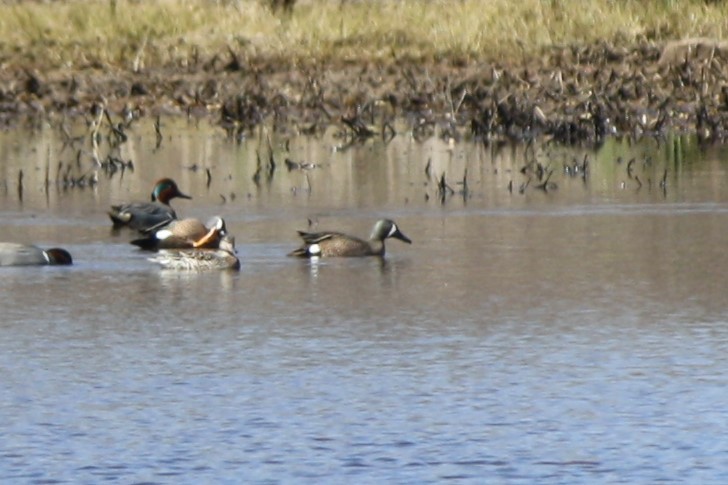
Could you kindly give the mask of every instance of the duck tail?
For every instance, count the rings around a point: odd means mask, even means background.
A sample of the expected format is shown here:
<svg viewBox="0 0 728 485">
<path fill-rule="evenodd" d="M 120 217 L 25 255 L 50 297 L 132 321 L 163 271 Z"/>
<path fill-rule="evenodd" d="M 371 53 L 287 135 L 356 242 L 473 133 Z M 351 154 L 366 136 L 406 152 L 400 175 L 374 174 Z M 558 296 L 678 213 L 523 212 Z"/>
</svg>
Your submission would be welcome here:
<svg viewBox="0 0 728 485">
<path fill-rule="evenodd" d="M 310 257 L 310 253 L 309 253 L 307 248 L 305 247 L 300 247 L 302 248 L 298 248 L 287 254 L 288 257 L 296 257 L 305 258 Z"/>
<path fill-rule="evenodd" d="M 156 251 L 158 248 L 158 239 L 151 237 L 141 238 L 133 240 L 130 243 L 138 247 L 143 250 L 152 251 Z"/>
<path fill-rule="evenodd" d="M 111 220 L 114 228 L 118 228 L 127 225 L 131 219 L 130 214 L 121 211 L 118 207 L 113 206 L 107 213 Z"/>
</svg>

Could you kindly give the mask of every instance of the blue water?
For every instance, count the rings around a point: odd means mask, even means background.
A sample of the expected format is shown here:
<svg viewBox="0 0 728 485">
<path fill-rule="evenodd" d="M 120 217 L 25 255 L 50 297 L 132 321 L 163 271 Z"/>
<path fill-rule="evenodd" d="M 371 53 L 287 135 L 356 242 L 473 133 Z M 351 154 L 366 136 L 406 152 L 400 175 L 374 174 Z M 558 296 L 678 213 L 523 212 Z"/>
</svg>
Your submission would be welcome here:
<svg viewBox="0 0 728 485">
<path fill-rule="evenodd" d="M 75 257 L 70 268 L 1 268 L 0 298 L 0 483 L 374 483 L 728 483 L 728 302 L 725 298 L 728 220 L 721 162 L 700 176 L 695 169 L 674 182 L 669 196 L 645 200 L 645 193 L 611 191 L 609 197 L 573 203 L 583 188 L 562 186 L 556 194 L 511 195 L 513 204 L 476 198 L 440 206 L 424 200 L 358 207 L 343 206 L 317 212 L 316 224 L 366 235 L 373 221 L 386 212 L 414 242 L 389 242 L 387 259 L 302 261 L 284 256 L 297 245 L 295 229 L 305 229 L 308 203 L 282 189 L 220 206 L 216 195 L 192 190 L 196 203 L 177 209 L 224 213 L 244 265 L 240 272 L 175 273 L 161 270 L 128 243 L 130 234 L 111 235 L 101 200 L 105 188 L 57 197 L 47 212 L 29 194 L 21 207 L 10 192 L 4 196 L 0 232 L 5 240 L 30 240 L 45 246 L 62 243 Z M 484 172 L 477 193 L 504 189 Z M 405 182 L 391 200 L 404 200 L 414 185 Z M 333 196 L 328 191 L 309 202 L 318 208 Z M 610 183 L 607 176 L 592 183 Z"/>
</svg>

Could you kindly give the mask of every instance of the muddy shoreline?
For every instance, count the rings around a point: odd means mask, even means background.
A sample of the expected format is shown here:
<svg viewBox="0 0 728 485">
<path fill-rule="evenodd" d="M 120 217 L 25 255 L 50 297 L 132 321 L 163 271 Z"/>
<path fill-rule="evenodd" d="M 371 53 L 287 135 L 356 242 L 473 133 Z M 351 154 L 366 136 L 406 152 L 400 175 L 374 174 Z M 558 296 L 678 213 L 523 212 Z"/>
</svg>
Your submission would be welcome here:
<svg viewBox="0 0 728 485">
<path fill-rule="evenodd" d="M 306 65 L 292 65 L 281 59 L 248 59 L 229 51 L 206 59 L 191 59 L 182 66 L 163 66 L 136 71 L 96 65 L 73 71 L 44 71 L 42 67 L 8 62 L 0 73 L 0 128 L 9 129 L 32 121 L 90 119 L 104 107 L 112 121 L 124 124 L 143 117 L 186 116 L 213 120 L 232 137 L 241 137 L 262 123 L 271 123 L 277 130 L 293 133 L 316 133 L 334 124 L 354 138 L 395 135 L 395 124 L 404 122 L 416 137 L 441 136 L 457 140 L 468 135 L 488 140 L 499 139 L 527 140 L 543 136 L 565 144 L 598 143 L 608 136 L 661 136 L 669 133 L 696 134 L 701 140 L 721 141 L 728 136 L 728 50 L 724 43 L 707 39 L 692 39 L 660 45 L 649 43 L 622 48 L 605 44 L 552 49 L 539 58 L 504 64 L 486 62 L 416 61 L 400 59 L 377 63 L 335 61 Z"/>
</svg>

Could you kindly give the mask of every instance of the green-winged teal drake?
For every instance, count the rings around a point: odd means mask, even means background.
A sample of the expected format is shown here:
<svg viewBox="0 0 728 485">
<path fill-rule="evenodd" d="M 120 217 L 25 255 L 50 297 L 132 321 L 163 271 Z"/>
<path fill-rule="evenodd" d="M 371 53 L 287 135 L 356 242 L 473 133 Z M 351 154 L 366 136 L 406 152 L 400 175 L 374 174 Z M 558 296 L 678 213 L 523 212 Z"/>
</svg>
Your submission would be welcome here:
<svg viewBox="0 0 728 485">
<path fill-rule="evenodd" d="M 155 183 L 151 196 L 151 202 L 136 202 L 112 206 L 108 213 L 113 223 L 114 228 L 126 227 L 143 232 L 171 221 L 177 218 L 175 211 L 170 205 L 170 201 L 174 198 L 192 199 L 191 197 L 181 192 L 173 179 L 163 178 Z"/>
<path fill-rule="evenodd" d="M 45 250 L 33 245 L 3 242 L 0 245 L 0 266 L 57 265 L 72 265 L 72 258 L 67 250 L 60 248 L 52 248 Z"/>
<path fill-rule="evenodd" d="M 226 235 L 220 240 L 218 249 L 192 249 L 162 250 L 154 257 L 148 260 L 158 263 L 165 269 L 196 271 L 220 269 L 227 269 L 240 270 L 240 262 L 236 255 L 234 240 L 232 236 Z"/>
<path fill-rule="evenodd" d="M 364 240 L 338 232 L 319 232 L 313 233 L 298 231 L 305 244 L 292 252 L 288 256 L 305 257 L 348 257 L 381 256 L 385 255 L 385 247 L 384 240 L 388 238 L 396 238 L 411 245 L 411 240 L 403 234 L 392 220 L 384 219 L 378 221 L 374 226 L 369 240 Z"/>
<path fill-rule="evenodd" d="M 221 217 L 215 216 L 209 220 L 207 224 L 203 224 L 199 219 L 190 218 L 175 220 L 151 229 L 147 236 L 130 242 L 144 250 L 175 249 L 200 248 L 217 248 L 221 240 L 227 233 L 225 222 Z"/>
</svg>

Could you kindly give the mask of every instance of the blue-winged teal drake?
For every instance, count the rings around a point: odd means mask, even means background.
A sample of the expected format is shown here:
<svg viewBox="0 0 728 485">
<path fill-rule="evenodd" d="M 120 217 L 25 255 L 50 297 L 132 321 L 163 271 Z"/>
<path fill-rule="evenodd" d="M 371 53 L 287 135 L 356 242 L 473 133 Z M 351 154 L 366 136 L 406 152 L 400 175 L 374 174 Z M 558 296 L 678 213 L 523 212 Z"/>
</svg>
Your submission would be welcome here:
<svg viewBox="0 0 728 485">
<path fill-rule="evenodd" d="M 215 249 L 193 249 L 171 250 L 162 250 L 154 257 L 148 259 L 159 264 L 166 269 L 181 270 L 196 270 L 231 269 L 236 270 L 240 270 L 240 262 L 236 255 L 234 240 L 232 236 L 227 235 L 220 240 L 219 248 Z"/>
<path fill-rule="evenodd" d="M 126 227 L 143 232 L 171 221 L 177 218 L 175 211 L 170 205 L 170 201 L 174 198 L 192 199 L 191 197 L 181 192 L 173 179 L 163 178 L 155 183 L 151 196 L 151 202 L 135 202 L 127 204 L 112 206 L 108 213 L 113 223 L 114 228 Z"/>
<path fill-rule="evenodd" d="M 200 220 L 193 218 L 174 220 L 155 229 L 152 229 L 146 237 L 131 241 L 131 243 L 145 250 L 197 248 L 217 248 L 221 240 L 227 233 L 225 222 L 221 217 L 215 216 L 209 220 L 207 224 L 203 224 Z"/>
<path fill-rule="evenodd" d="M 40 265 L 72 265 L 72 258 L 67 250 L 59 248 L 53 248 L 45 250 L 33 245 L 4 242 L 0 244 L 0 266 L 17 266 Z"/>
<path fill-rule="evenodd" d="M 385 252 L 384 240 L 388 238 L 396 238 L 411 245 L 411 240 L 403 234 L 392 220 L 384 219 L 378 221 L 374 226 L 369 240 L 364 240 L 338 232 L 319 232 L 313 233 L 298 231 L 304 242 L 303 246 L 291 252 L 288 256 L 305 257 L 351 257 L 374 256 L 383 256 Z"/>
</svg>

